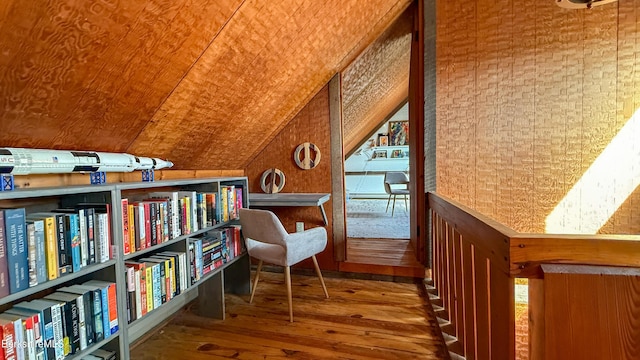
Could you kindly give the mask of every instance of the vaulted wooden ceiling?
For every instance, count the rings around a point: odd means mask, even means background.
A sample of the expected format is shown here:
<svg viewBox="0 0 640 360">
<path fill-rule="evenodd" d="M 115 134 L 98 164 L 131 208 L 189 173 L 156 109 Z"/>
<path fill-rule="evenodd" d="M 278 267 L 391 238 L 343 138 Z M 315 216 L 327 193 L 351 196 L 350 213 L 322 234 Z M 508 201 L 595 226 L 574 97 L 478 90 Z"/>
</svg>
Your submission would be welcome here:
<svg viewBox="0 0 640 360">
<path fill-rule="evenodd" d="M 410 0 L 323 0 L 142 0 L 138 1 L 112 0 L 2 0 L 0 4 L 0 146 L 128 152 L 136 155 L 166 158 L 174 161 L 176 169 L 240 169 L 267 144 L 329 79 L 348 64 L 381 34 L 408 6 Z"/>
<path fill-rule="evenodd" d="M 392 25 L 353 62 L 344 70 L 342 78 L 343 104 L 343 131 L 344 153 L 349 154 L 375 131 L 380 128 L 381 124 L 399 108 L 408 99 L 409 76 L 413 22 L 413 9 L 407 9 Z"/>
</svg>

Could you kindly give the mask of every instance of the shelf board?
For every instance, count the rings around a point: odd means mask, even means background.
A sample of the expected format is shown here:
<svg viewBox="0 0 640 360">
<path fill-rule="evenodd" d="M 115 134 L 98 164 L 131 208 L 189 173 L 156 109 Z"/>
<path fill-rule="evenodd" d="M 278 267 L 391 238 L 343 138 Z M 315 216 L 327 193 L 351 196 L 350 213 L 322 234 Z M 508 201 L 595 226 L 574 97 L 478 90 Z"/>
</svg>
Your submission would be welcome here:
<svg viewBox="0 0 640 360">
<path fill-rule="evenodd" d="M 244 256 L 249 256 L 245 252 L 226 263 L 221 267 L 214 270 L 207 274 L 197 282 L 191 285 L 183 292 L 169 301 L 154 309 L 142 317 L 128 324 L 129 343 L 135 341 L 138 337 L 147 332 L 152 328 L 160 323 L 180 308 L 184 307 L 198 296 L 197 290 L 199 285 L 203 283 L 237 261 Z"/>
<path fill-rule="evenodd" d="M 93 344 L 85 349 L 75 354 L 66 356 L 63 360 L 79 359 L 99 349 L 105 345 L 113 340 L 117 339 L 120 335 L 120 329 L 114 334 L 110 335 L 108 338 L 104 339 L 97 343 Z"/>
<path fill-rule="evenodd" d="M 117 261 L 113 259 L 106 262 L 92 265 L 85 267 L 81 271 L 68 274 L 53 280 L 50 280 L 27 289 L 7 296 L 0 299 L 0 306 L 7 304 L 25 297 L 70 281 L 83 276 L 114 265 Z"/>
<path fill-rule="evenodd" d="M 213 226 L 204 228 L 186 235 L 182 235 L 178 237 L 159 244 L 157 244 L 145 249 L 135 251 L 134 253 L 127 254 L 123 256 L 124 261 L 129 260 L 151 252 L 157 251 L 165 247 L 179 242 L 184 240 L 207 232 L 219 228 L 233 224 L 232 222 L 224 222 Z"/>
<path fill-rule="evenodd" d="M 140 182 L 118 183 L 114 185 L 120 190 L 134 190 L 148 188 L 161 187 L 176 186 L 193 185 L 211 183 L 217 182 L 224 183 L 246 180 L 246 177 L 219 177 L 214 178 L 196 178 L 192 179 L 170 180 L 164 180 L 149 182 Z"/>
<path fill-rule="evenodd" d="M 57 196 L 74 195 L 86 193 L 111 192 L 114 188 L 112 185 L 107 184 L 101 184 L 97 185 L 77 185 L 60 187 L 38 188 L 20 188 L 10 191 L 0 191 L 0 200 L 25 199 L 25 198 L 44 197 Z"/>
</svg>

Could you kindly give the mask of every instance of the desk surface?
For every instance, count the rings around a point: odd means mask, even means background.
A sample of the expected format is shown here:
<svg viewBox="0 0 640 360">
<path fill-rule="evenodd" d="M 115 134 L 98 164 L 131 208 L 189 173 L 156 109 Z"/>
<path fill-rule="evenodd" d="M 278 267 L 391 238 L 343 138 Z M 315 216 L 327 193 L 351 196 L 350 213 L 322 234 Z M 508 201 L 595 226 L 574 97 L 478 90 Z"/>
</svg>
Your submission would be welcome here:
<svg viewBox="0 0 640 360">
<path fill-rule="evenodd" d="M 329 200 L 331 194 L 327 193 L 278 193 L 274 194 L 256 193 L 249 193 L 249 205 L 252 206 L 320 206 Z"/>
</svg>

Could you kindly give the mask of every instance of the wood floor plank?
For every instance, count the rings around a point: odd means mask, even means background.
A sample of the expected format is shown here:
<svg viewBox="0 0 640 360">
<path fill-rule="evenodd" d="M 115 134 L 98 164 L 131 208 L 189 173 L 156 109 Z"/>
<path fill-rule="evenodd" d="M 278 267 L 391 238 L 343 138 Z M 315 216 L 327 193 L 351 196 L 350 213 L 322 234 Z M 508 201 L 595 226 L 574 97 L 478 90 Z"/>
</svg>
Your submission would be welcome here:
<svg viewBox="0 0 640 360">
<path fill-rule="evenodd" d="M 131 359 L 224 359 L 362 359 L 447 359 L 446 349 L 441 340 L 431 306 L 424 297 L 425 291 L 418 284 L 324 277 L 331 298 L 325 299 L 319 280 L 312 276 L 292 274 L 294 322 L 289 324 L 287 302 L 283 274 L 263 272 L 252 304 L 248 304 L 248 296 L 226 295 L 226 319 L 221 321 L 197 316 L 197 301 L 191 304 L 163 328 L 134 346 L 131 353 Z"/>
</svg>

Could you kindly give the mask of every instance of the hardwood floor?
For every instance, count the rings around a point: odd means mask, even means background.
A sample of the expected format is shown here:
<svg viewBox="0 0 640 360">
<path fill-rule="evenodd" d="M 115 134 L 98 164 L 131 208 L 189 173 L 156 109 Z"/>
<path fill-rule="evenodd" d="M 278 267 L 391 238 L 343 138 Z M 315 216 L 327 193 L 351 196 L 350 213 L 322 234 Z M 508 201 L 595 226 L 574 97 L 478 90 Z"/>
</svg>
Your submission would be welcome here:
<svg viewBox="0 0 640 360">
<path fill-rule="evenodd" d="M 424 278 L 425 276 L 425 269 L 423 265 L 416 261 L 416 256 L 412 247 L 407 239 L 389 239 L 347 238 L 347 261 L 339 264 L 340 271 L 366 273 L 381 275 Z"/>
<path fill-rule="evenodd" d="M 423 285 L 416 284 L 324 277 L 331 298 L 325 300 L 319 280 L 314 276 L 292 275 L 294 323 L 289 322 L 283 273 L 261 273 L 253 304 L 248 303 L 249 296 L 226 295 L 226 320 L 214 320 L 197 316 L 192 308 L 184 311 L 170 321 L 166 326 L 135 346 L 131 354 L 131 359 L 219 359 L 226 358 L 249 359 L 428 359 L 446 359 L 448 355 L 439 335 L 436 322 Z"/>
</svg>

